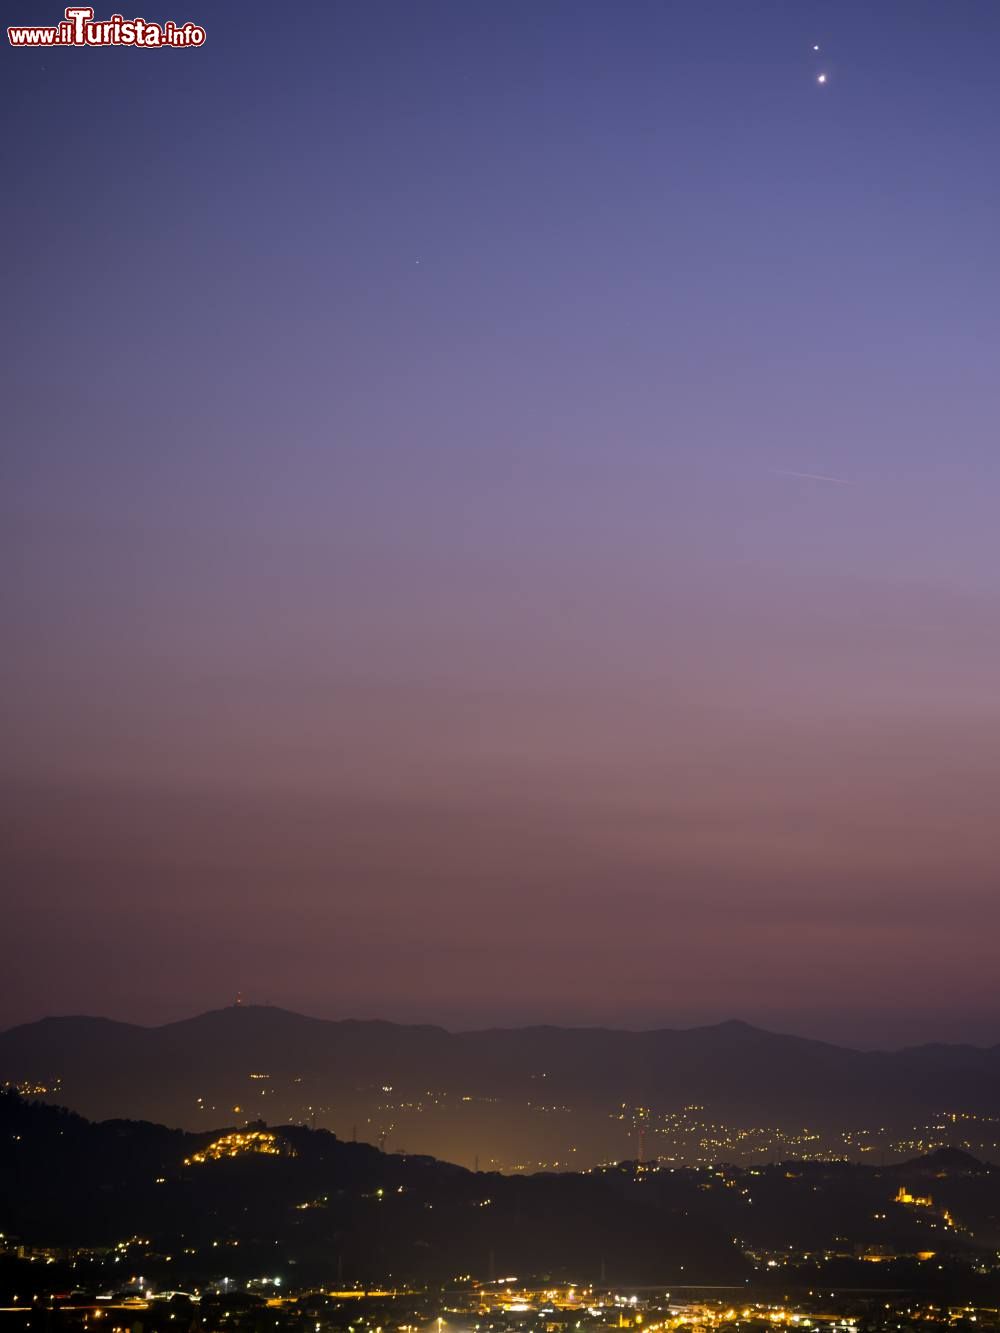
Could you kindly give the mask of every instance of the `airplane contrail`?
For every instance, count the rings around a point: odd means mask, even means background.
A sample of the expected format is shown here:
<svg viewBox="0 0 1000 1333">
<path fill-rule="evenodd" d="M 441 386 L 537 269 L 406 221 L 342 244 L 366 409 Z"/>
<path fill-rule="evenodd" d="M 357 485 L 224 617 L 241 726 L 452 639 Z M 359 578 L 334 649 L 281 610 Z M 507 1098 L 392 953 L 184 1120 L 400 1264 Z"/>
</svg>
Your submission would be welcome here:
<svg viewBox="0 0 1000 1333">
<path fill-rule="evenodd" d="M 856 484 L 850 480 L 823 474 L 781 469 L 768 469 L 772 474 L 782 476 L 811 480 L 845 486 L 851 486 Z"/>
</svg>

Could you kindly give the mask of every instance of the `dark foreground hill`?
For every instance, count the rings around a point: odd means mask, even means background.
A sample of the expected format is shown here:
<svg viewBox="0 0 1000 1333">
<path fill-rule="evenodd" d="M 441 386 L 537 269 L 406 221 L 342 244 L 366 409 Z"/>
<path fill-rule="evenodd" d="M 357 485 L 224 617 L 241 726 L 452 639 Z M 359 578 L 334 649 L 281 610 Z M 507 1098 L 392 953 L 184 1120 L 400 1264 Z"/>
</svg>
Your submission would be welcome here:
<svg viewBox="0 0 1000 1333">
<path fill-rule="evenodd" d="M 52 1018 L 0 1033 L 0 1080 L 46 1095 L 93 1118 L 132 1116 L 195 1130 L 247 1116 L 325 1126 L 341 1135 L 499 1169 L 584 1166 L 634 1157 L 640 1152 L 636 1107 L 644 1107 L 642 1154 L 688 1165 L 706 1160 L 770 1160 L 814 1151 L 893 1160 L 940 1142 L 999 1159 L 1000 1048 L 928 1046 L 893 1052 L 864 1052 L 768 1032 L 735 1022 L 694 1029 L 639 1032 L 545 1027 L 456 1033 L 433 1027 L 313 1019 L 271 1007 L 236 1006 L 150 1029 L 94 1018 Z"/>
<path fill-rule="evenodd" d="M 91 1249 L 141 1258 L 141 1271 L 171 1282 L 283 1273 L 298 1282 L 447 1281 L 458 1275 L 546 1274 L 620 1283 L 741 1282 L 776 1265 L 834 1262 L 871 1272 L 870 1261 L 902 1256 L 913 1265 L 994 1260 L 1000 1244 L 1000 1173 L 964 1154 L 944 1153 L 883 1169 L 846 1163 L 785 1163 L 771 1167 L 637 1170 L 634 1164 L 592 1173 L 509 1177 L 472 1171 L 430 1159 L 391 1154 L 301 1126 L 251 1127 L 192 1134 L 138 1121 L 87 1122 L 71 1112 L 0 1093 L 0 1232 L 26 1248 Z"/>
<path fill-rule="evenodd" d="M 26 1101 L 0 1093 L 0 1232 L 28 1247 L 112 1247 L 141 1236 L 152 1261 L 170 1255 L 175 1272 L 202 1277 L 283 1272 L 318 1281 L 446 1280 L 463 1273 L 566 1271 L 611 1272 L 623 1279 L 661 1281 L 680 1268 L 739 1277 L 745 1262 L 728 1237 L 707 1222 L 651 1197 L 624 1197 L 615 1180 L 585 1175 L 519 1177 L 479 1174 L 428 1158 L 405 1158 L 299 1126 L 193 1135 L 142 1122 L 114 1121 L 94 1124 L 59 1108 Z"/>
</svg>

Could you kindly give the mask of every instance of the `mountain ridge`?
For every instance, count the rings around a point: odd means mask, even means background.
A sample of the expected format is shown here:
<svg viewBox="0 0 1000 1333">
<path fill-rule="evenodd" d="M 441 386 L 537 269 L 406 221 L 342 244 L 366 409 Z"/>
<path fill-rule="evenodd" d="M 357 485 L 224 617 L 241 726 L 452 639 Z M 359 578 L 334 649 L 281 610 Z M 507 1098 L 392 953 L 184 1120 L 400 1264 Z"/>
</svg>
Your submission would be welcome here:
<svg viewBox="0 0 1000 1333">
<path fill-rule="evenodd" d="M 478 1156 L 503 1168 L 584 1165 L 636 1155 L 640 1119 L 644 1148 L 653 1156 L 691 1161 L 691 1147 L 676 1147 L 685 1124 L 695 1138 L 749 1153 L 748 1131 L 756 1133 L 757 1153 L 797 1149 L 789 1135 L 819 1132 L 819 1142 L 832 1153 L 847 1132 L 856 1152 L 875 1150 L 898 1157 L 926 1137 L 931 1121 L 948 1115 L 949 1135 L 939 1141 L 1000 1158 L 1000 1048 L 935 1043 L 891 1051 L 865 1051 L 755 1027 L 739 1020 L 685 1029 L 566 1028 L 553 1025 L 454 1031 L 433 1025 L 405 1025 L 381 1019 L 322 1019 L 274 1006 L 235 1005 L 151 1027 L 86 1015 L 52 1016 L 0 1032 L 0 1081 L 57 1095 L 73 1109 L 99 1120 L 123 1115 L 198 1130 L 209 1113 L 322 1124 L 349 1138 L 358 1125 L 374 1140 L 469 1164 Z M 881 1133 L 869 1143 L 857 1135 Z M 994 1136 L 971 1141 L 969 1133 Z"/>
<path fill-rule="evenodd" d="M 432 1032 L 458 1037 L 497 1034 L 548 1032 L 563 1033 L 592 1033 L 641 1036 L 697 1034 L 732 1031 L 825 1047 L 858 1055 L 898 1055 L 926 1051 L 973 1052 L 989 1054 L 1000 1054 L 1000 1041 L 985 1045 L 968 1042 L 931 1042 L 869 1048 L 769 1028 L 735 1017 L 715 1022 L 688 1026 L 621 1027 L 602 1024 L 571 1024 L 545 1023 L 451 1028 L 441 1024 L 411 1023 L 393 1019 L 346 1016 L 333 1018 L 302 1013 L 280 1005 L 242 1003 L 221 1006 L 168 1022 L 145 1024 L 90 1013 L 48 1014 L 0 1029 L 0 1037 L 49 1024 L 85 1022 L 144 1032 L 156 1032 L 188 1026 L 219 1015 L 240 1014 L 272 1014 L 283 1015 L 305 1023 Z"/>
</svg>

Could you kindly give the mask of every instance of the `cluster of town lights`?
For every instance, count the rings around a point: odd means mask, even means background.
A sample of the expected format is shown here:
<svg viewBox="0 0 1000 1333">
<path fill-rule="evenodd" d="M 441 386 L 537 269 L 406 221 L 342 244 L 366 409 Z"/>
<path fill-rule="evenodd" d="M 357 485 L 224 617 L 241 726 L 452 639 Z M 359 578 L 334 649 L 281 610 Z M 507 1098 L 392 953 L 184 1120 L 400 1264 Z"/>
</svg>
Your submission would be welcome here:
<svg viewBox="0 0 1000 1333">
<path fill-rule="evenodd" d="M 295 1150 L 292 1146 L 272 1132 L 261 1130 L 245 1130 L 227 1134 L 215 1140 L 202 1150 L 185 1159 L 183 1165 L 187 1166 L 249 1154 L 284 1156 L 296 1156 Z"/>
</svg>

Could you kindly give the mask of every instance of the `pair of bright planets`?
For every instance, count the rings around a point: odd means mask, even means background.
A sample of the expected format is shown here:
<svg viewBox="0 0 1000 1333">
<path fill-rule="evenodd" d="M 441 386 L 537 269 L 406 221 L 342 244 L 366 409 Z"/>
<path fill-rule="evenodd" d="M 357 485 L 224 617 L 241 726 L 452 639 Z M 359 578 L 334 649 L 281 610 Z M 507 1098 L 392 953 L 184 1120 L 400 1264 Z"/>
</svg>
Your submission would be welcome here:
<svg viewBox="0 0 1000 1333">
<path fill-rule="evenodd" d="M 816 80 L 818 84 L 823 85 L 827 83 L 827 74 L 824 72 L 820 72 L 817 76 Z M 820 49 L 819 44 L 814 44 L 812 48 L 814 53 L 819 53 Z"/>
</svg>

